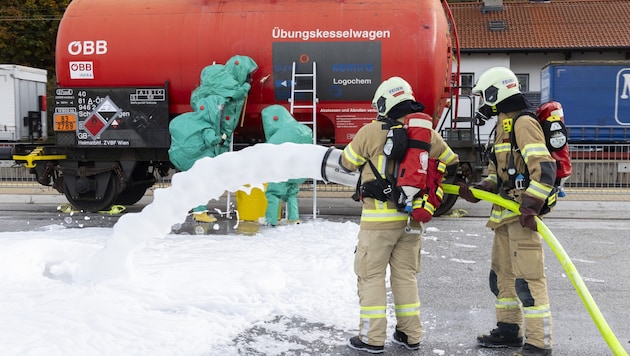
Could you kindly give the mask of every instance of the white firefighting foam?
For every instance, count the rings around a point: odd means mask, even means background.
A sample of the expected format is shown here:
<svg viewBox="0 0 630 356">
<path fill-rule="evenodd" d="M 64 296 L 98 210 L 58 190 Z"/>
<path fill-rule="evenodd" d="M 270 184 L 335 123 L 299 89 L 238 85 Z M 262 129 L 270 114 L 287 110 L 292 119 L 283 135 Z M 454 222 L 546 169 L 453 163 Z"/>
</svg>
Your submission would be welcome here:
<svg viewBox="0 0 630 356">
<path fill-rule="evenodd" d="M 204 204 L 223 195 L 226 190 L 232 192 L 242 189 L 245 184 L 258 185 L 266 182 L 283 181 L 288 179 L 309 177 L 321 179 L 321 165 L 327 148 L 322 146 L 307 144 L 284 143 L 279 145 L 259 144 L 237 151 L 225 153 L 213 158 L 205 158 L 197 161 L 191 169 L 174 175 L 170 187 L 156 190 L 153 201 L 140 212 L 123 215 L 113 227 L 113 235 L 104 247 L 76 266 L 75 271 L 69 271 L 74 282 L 94 282 L 128 274 L 133 260 L 133 252 L 148 239 L 164 236 L 170 232 L 172 225 L 183 222 L 192 207 Z"/>
</svg>

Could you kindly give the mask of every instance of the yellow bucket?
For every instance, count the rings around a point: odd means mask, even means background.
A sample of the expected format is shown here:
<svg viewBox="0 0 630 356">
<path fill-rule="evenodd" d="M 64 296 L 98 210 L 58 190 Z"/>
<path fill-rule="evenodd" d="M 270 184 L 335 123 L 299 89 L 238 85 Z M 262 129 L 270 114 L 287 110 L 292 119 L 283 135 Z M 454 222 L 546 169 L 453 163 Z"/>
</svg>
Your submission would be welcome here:
<svg viewBox="0 0 630 356">
<path fill-rule="evenodd" d="M 259 218 L 265 216 L 267 206 L 267 202 L 265 192 L 258 188 L 252 188 L 249 194 L 240 190 L 236 192 L 236 205 L 239 215 L 239 219 L 245 221 L 258 221 Z M 264 189 L 266 190 L 267 185 L 265 182 Z"/>
</svg>

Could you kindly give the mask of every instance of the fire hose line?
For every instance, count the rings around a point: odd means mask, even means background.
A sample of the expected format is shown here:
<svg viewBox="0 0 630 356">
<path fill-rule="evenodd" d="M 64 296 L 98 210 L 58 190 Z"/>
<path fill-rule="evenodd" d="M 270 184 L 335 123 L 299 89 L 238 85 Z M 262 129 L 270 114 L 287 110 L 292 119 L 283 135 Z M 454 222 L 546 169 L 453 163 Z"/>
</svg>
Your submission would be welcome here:
<svg viewBox="0 0 630 356">
<path fill-rule="evenodd" d="M 564 249 L 554 235 L 543 222 L 542 220 L 536 217 L 538 231 L 542 236 L 552 250 L 567 273 L 573 285 L 594 322 L 613 353 L 616 356 L 627 356 L 628 354 L 622 346 L 610 328 L 600 311 L 577 270 Z M 470 188 L 471 191 L 475 197 L 501 206 L 519 215 L 519 204 L 514 201 L 506 199 L 496 194 L 473 188 Z M 452 194 L 459 195 L 459 186 L 451 184 L 443 184 L 444 194 Z"/>
</svg>

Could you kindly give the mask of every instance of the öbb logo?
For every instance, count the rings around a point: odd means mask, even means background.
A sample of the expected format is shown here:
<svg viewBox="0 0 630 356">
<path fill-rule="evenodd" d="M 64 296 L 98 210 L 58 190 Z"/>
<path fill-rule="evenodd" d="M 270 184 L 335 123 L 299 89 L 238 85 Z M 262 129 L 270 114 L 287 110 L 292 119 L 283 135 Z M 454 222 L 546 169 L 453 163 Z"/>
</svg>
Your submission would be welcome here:
<svg viewBox="0 0 630 356">
<path fill-rule="evenodd" d="M 73 41 L 68 44 L 68 53 L 71 55 L 91 55 L 95 54 L 98 55 L 102 55 L 107 53 L 107 41 L 103 40 L 98 40 L 94 41 L 89 40 L 85 41 Z"/>
<path fill-rule="evenodd" d="M 91 71 L 93 70 L 92 66 L 92 62 L 74 62 L 70 64 L 70 69 L 75 72 L 78 71 L 84 72 L 85 71 Z"/>
</svg>

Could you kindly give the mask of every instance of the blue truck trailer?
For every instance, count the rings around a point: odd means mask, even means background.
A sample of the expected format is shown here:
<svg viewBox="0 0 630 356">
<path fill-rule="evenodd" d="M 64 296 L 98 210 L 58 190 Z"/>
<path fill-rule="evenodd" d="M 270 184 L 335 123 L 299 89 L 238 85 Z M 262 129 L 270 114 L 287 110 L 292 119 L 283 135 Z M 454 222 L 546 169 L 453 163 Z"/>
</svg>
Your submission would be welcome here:
<svg viewBox="0 0 630 356">
<path fill-rule="evenodd" d="M 553 100 L 561 103 L 564 110 L 565 120 L 569 133 L 569 143 L 576 144 L 602 144 L 625 143 L 630 142 L 630 60 L 622 61 L 556 61 L 548 63 L 541 71 L 541 102 Z"/>
</svg>

